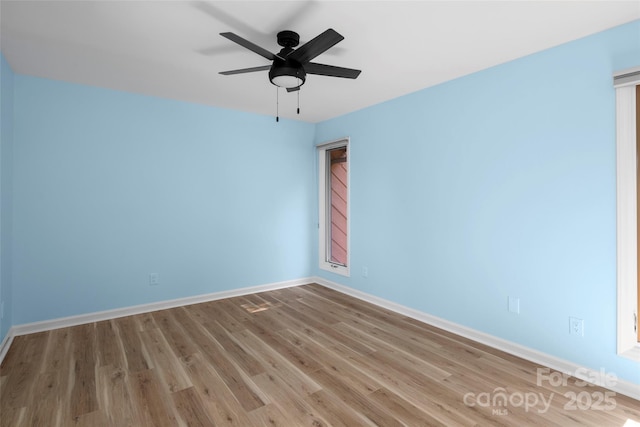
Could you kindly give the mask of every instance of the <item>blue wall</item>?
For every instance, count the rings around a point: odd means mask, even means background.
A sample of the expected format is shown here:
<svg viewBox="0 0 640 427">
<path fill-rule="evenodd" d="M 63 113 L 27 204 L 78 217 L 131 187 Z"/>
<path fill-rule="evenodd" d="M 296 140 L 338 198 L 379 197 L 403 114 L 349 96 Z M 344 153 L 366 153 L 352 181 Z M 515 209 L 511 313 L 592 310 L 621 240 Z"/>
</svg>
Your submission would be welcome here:
<svg viewBox="0 0 640 427">
<path fill-rule="evenodd" d="M 13 147 L 13 83 L 14 75 L 9 65 L 2 54 L 0 54 L 0 237 L 0 304 L 3 304 L 3 315 L 0 319 L 0 343 L 4 339 L 9 329 L 12 325 L 12 252 L 11 246 L 12 238 L 12 173 L 13 167 L 12 163 Z"/>
<path fill-rule="evenodd" d="M 612 84 L 612 72 L 640 64 L 640 22 L 635 22 L 319 124 L 316 131 L 317 142 L 351 136 L 351 278 L 345 278 L 315 268 L 315 274 L 372 294 L 595 369 L 603 369 L 640 384 L 638 364 L 616 355 L 616 299 L 615 96 Z M 585 319 L 585 337 L 569 336 L 569 316 Z M 520 298 L 521 314 L 507 312 L 508 296 Z M 368 267 L 368 278 L 362 276 L 362 267 Z"/>
<path fill-rule="evenodd" d="M 315 274 L 470 327 L 596 369 L 602 368 L 640 384 L 638 364 L 616 356 L 615 197 L 615 116 L 611 72 L 640 63 L 640 21 L 614 29 L 316 125 L 283 120 L 277 125 L 273 118 L 13 74 L 2 57 L 2 211 L 2 277 L 0 298 L 5 299 L 5 320 L 0 327 L 1 338 L 12 325 L 309 276 Z M 317 193 L 313 144 L 345 136 L 351 136 L 352 237 L 351 279 L 317 269 Z M 585 319 L 585 338 L 569 335 L 568 316 Z M 507 312 L 508 295 L 522 299 L 520 315 Z M 148 286 L 148 273 L 159 273 L 160 285 Z M 362 267 L 368 267 L 369 277 L 361 277 Z"/>
<path fill-rule="evenodd" d="M 310 270 L 309 248 L 312 243 L 312 225 L 313 148 L 314 125 L 286 120 L 276 123 L 274 118 L 30 77 L 15 74 L 14 177 L 13 324 L 19 324 L 194 295 L 306 277 Z M 149 273 L 158 273 L 160 285 L 149 286 Z"/>
</svg>

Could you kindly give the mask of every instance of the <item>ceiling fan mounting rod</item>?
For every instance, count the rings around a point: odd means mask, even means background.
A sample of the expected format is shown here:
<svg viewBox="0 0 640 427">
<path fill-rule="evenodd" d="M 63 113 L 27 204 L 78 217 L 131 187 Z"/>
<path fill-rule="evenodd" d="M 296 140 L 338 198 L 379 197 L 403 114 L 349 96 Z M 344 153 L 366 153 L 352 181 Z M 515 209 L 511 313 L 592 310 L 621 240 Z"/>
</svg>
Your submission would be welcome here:
<svg viewBox="0 0 640 427">
<path fill-rule="evenodd" d="M 288 30 L 284 30 L 277 34 L 277 44 L 285 48 L 292 48 L 298 46 L 300 38 L 296 32 Z"/>
</svg>

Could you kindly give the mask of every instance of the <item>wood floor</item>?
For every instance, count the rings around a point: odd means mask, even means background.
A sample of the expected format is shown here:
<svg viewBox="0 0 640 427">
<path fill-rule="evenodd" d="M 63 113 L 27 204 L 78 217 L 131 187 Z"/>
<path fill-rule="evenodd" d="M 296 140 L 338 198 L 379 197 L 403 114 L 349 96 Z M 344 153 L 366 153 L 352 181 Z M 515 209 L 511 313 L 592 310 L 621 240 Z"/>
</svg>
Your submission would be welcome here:
<svg viewBox="0 0 640 427">
<path fill-rule="evenodd" d="M 640 421 L 640 402 L 621 395 L 610 396 L 605 389 L 577 384 L 575 378 L 556 386 L 538 379 L 537 365 L 312 283 L 304 286 L 239 297 L 16 337 L 0 369 L 0 426 L 12 426 L 304 426 L 518 426 L 623 426 L 628 419 Z"/>
</svg>

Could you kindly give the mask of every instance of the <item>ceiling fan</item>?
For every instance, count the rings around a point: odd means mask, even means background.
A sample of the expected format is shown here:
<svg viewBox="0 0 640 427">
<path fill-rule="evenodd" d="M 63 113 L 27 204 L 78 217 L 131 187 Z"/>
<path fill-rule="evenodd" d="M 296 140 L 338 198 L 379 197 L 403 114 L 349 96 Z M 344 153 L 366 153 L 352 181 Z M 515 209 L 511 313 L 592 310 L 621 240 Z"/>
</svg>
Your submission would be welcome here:
<svg viewBox="0 0 640 427">
<path fill-rule="evenodd" d="M 273 62 L 269 65 L 220 72 L 223 76 L 269 70 L 269 80 L 276 86 L 286 88 L 288 92 L 298 91 L 305 82 L 307 74 L 311 74 L 354 79 L 360 74 L 361 70 L 340 67 L 310 62 L 315 58 L 345 38 L 333 29 L 328 29 L 313 39 L 298 48 L 294 49 L 299 43 L 299 35 L 293 31 L 282 31 L 277 34 L 277 42 L 282 48 L 278 54 L 274 54 L 263 48 L 231 32 L 219 33 L 224 37 L 256 53 Z"/>
</svg>

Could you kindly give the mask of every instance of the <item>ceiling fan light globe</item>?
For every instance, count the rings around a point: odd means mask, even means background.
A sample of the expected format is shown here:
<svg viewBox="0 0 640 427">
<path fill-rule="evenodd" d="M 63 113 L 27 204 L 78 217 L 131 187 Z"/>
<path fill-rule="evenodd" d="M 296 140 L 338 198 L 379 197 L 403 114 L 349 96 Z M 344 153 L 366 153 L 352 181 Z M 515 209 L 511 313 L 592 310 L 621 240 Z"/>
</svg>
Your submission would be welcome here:
<svg viewBox="0 0 640 427">
<path fill-rule="evenodd" d="M 276 76 L 271 79 L 271 82 L 275 85 L 279 87 L 288 88 L 294 88 L 300 86 L 305 82 L 297 76 L 281 75 L 280 76 Z"/>
<path fill-rule="evenodd" d="M 269 72 L 269 78 L 272 84 L 281 87 L 289 89 L 298 87 L 304 84 L 306 78 L 306 74 L 303 68 L 299 64 L 289 63 L 280 63 L 279 61 L 275 61 Z"/>
</svg>

